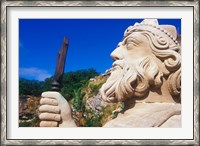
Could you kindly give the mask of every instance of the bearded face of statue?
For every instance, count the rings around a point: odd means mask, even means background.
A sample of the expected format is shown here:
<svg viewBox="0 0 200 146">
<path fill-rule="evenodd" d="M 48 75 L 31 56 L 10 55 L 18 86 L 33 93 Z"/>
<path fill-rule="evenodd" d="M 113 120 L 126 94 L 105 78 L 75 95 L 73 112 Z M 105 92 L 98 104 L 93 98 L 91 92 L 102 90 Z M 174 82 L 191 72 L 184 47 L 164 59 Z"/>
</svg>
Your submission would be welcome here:
<svg viewBox="0 0 200 146">
<path fill-rule="evenodd" d="M 141 99 L 148 95 L 150 91 L 160 90 L 163 82 L 167 84 L 167 91 L 172 98 L 180 103 L 181 81 L 181 67 L 180 46 L 176 40 L 177 34 L 175 27 L 170 25 L 158 25 L 158 21 L 145 20 L 139 24 L 137 23 L 133 26 L 128 27 L 125 32 L 123 40 L 119 43 L 117 47 L 111 54 L 111 56 L 114 60 L 111 70 L 110 76 L 106 82 L 100 90 L 101 95 L 104 100 L 108 102 L 114 102 L 123 101 L 129 98 Z"/>
<path fill-rule="evenodd" d="M 149 41 L 146 36 L 145 36 L 140 32 L 135 32 L 124 38 L 122 42 L 120 42 L 115 50 L 111 53 L 111 57 L 115 60 L 114 61 L 111 75 L 107 81 L 102 87 L 100 91 L 103 99 L 108 102 L 114 102 L 123 101 L 128 98 L 133 97 L 143 97 L 148 91 L 149 86 L 154 85 L 154 87 L 160 87 L 162 83 L 161 78 L 162 74 L 159 70 L 159 66 L 155 56 L 151 52 Z"/>
</svg>

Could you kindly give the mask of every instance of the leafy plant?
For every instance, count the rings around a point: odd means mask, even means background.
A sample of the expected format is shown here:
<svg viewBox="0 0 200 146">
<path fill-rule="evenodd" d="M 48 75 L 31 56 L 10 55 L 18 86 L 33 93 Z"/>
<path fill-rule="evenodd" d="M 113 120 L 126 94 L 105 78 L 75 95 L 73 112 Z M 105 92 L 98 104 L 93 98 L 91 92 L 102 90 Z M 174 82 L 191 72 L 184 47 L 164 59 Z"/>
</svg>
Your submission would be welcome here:
<svg viewBox="0 0 200 146">
<path fill-rule="evenodd" d="M 97 73 L 95 69 L 88 69 L 86 70 L 79 70 L 75 72 L 70 72 L 66 73 L 63 77 L 62 84 L 63 82 L 63 88 L 61 89 L 61 93 L 68 101 L 72 99 L 73 98 L 74 90 L 78 90 L 80 88 L 87 87 L 89 79 L 94 77 L 100 74 L 98 73 Z"/>
<path fill-rule="evenodd" d="M 102 127 L 102 125 L 100 121 L 102 117 L 102 114 L 97 114 L 94 110 L 90 109 L 86 109 L 84 115 L 85 113 L 84 123 L 84 127 Z"/>
<path fill-rule="evenodd" d="M 79 90 L 74 90 L 74 96 L 73 109 L 76 111 L 81 110 L 82 104 L 81 92 L 81 88 L 77 89 Z"/>
<path fill-rule="evenodd" d="M 29 121 L 20 122 L 19 125 L 19 127 L 38 127 L 39 126 L 39 122 L 40 122 L 38 117 L 36 115 L 35 118 Z"/>
<path fill-rule="evenodd" d="M 90 83 L 92 84 L 90 84 L 91 92 L 90 94 L 92 95 L 96 95 L 99 91 L 99 90 L 101 87 L 103 83 L 95 84 Z"/>
</svg>

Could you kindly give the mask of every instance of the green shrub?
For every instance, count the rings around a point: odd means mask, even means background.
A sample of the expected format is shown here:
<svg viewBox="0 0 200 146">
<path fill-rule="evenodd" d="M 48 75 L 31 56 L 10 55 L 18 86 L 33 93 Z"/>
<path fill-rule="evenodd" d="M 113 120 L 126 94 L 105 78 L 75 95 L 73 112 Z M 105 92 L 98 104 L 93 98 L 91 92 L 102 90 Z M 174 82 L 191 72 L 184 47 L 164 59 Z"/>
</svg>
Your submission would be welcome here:
<svg viewBox="0 0 200 146">
<path fill-rule="evenodd" d="M 31 122 L 20 122 L 19 125 L 19 127 L 30 127 L 31 126 Z"/>
<path fill-rule="evenodd" d="M 102 125 L 100 121 L 101 121 L 102 116 L 101 112 L 100 114 L 98 114 L 94 111 L 91 109 L 86 109 L 84 115 L 85 113 L 84 123 L 84 127 L 102 127 Z"/>
<path fill-rule="evenodd" d="M 77 111 L 81 110 L 82 106 L 82 101 L 81 92 L 81 88 L 77 89 L 79 90 L 74 90 L 74 96 L 73 94 L 74 97 L 73 108 L 76 112 Z"/>
<path fill-rule="evenodd" d="M 40 120 L 39 119 L 36 115 L 31 121 L 27 121 L 21 122 L 19 123 L 19 127 L 38 127 L 39 125 Z"/>
</svg>

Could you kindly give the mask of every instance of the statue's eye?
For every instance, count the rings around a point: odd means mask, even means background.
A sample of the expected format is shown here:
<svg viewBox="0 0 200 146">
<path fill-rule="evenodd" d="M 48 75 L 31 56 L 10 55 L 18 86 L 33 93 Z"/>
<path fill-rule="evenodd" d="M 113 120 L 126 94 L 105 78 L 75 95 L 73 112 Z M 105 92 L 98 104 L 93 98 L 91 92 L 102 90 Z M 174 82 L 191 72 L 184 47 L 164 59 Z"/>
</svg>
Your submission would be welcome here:
<svg viewBox="0 0 200 146">
<path fill-rule="evenodd" d="M 134 49 L 135 45 L 134 45 L 131 43 L 127 43 L 126 48 L 127 46 L 127 50 L 131 50 Z"/>
<path fill-rule="evenodd" d="M 128 50 L 130 50 L 134 48 L 134 47 L 138 47 L 138 45 L 142 42 L 140 42 L 137 40 L 133 38 L 128 38 L 126 41 L 126 45 Z"/>
</svg>

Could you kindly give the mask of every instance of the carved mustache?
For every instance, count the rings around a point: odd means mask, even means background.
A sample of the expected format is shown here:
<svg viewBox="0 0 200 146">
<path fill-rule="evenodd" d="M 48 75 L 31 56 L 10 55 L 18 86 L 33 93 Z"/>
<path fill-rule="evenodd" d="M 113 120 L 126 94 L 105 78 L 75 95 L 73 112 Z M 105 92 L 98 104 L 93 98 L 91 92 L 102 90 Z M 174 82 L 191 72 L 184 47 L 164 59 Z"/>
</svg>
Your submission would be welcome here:
<svg viewBox="0 0 200 146">
<path fill-rule="evenodd" d="M 113 68 L 120 67 L 122 70 L 124 67 L 124 61 L 120 60 L 116 60 L 112 65 Z"/>
</svg>

